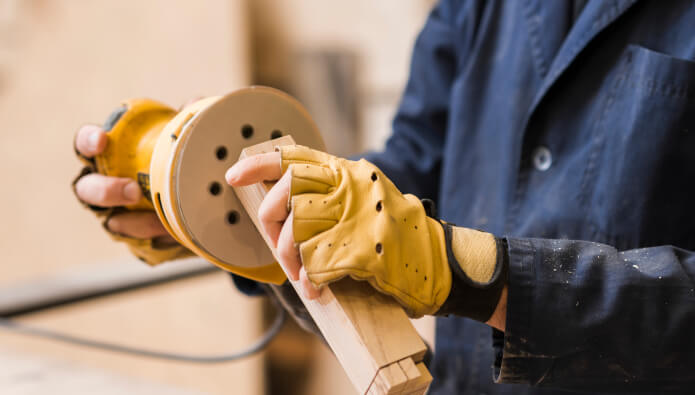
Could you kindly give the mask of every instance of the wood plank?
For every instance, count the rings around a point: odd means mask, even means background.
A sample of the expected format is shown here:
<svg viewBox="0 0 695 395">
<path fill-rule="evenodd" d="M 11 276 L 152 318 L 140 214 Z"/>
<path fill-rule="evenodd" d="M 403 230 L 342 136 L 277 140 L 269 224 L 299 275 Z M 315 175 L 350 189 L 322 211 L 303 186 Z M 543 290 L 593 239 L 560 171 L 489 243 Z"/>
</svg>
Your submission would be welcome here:
<svg viewBox="0 0 695 395">
<path fill-rule="evenodd" d="M 408 378 L 398 363 L 396 362 L 381 368 L 369 388 L 367 393 L 370 395 L 375 394 L 401 394 L 408 385 Z"/>
<path fill-rule="evenodd" d="M 412 359 L 406 359 L 398 362 L 399 364 L 408 378 L 408 383 L 402 394 L 404 395 L 418 395 L 425 394 L 429 388 L 433 379 L 423 362 L 413 363 Z"/>
<path fill-rule="evenodd" d="M 422 362 L 416 364 L 412 358 L 407 358 L 380 369 L 377 376 L 368 390 L 368 394 L 381 394 L 420 395 L 426 393 L 432 380 L 431 376 Z"/>
<path fill-rule="evenodd" d="M 358 282 L 348 278 L 324 287 L 320 297 L 314 300 L 309 300 L 304 297 L 299 282 L 292 283 L 356 389 L 363 395 L 368 392 L 380 369 L 407 358 L 411 358 L 415 361 L 421 361 L 427 348 L 403 310 L 393 299 L 376 291 L 365 282 Z M 271 185 L 267 183 L 259 183 L 253 185 L 233 188 L 258 229 L 261 229 L 257 216 L 258 208 Z M 277 145 L 295 144 L 289 135 L 242 150 L 241 158 L 265 152 L 272 152 Z M 377 394 L 391 394 L 389 385 L 400 386 L 401 382 L 394 375 L 380 379 L 380 387 L 372 389 Z M 275 251 L 267 237 L 266 242 L 275 256 Z M 389 367 L 389 372 L 396 372 L 395 367 Z M 412 379 L 422 381 L 422 376 L 417 376 Z"/>
</svg>

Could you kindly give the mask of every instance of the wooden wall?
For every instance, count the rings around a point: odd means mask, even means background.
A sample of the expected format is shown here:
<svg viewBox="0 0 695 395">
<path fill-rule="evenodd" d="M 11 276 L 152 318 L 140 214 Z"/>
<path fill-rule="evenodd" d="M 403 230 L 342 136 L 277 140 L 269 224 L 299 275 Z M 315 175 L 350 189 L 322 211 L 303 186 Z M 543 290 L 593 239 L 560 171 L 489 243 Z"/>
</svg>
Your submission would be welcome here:
<svg viewBox="0 0 695 395">
<path fill-rule="evenodd" d="M 223 93 L 249 83 L 250 72 L 245 2 L 240 0 L 209 0 L 192 2 L 185 0 L 68 0 L 64 1 L 2 0 L 0 6 L 0 195 L 0 285 L 113 260 L 123 260 L 139 266 L 123 246 L 113 243 L 102 231 L 96 219 L 75 201 L 69 185 L 80 167 L 72 152 L 72 135 L 83 122 L 101 122 L 124 97 L 147 96 L 178 106 L 190 97 Z M 261 328 L 260 301 L 241 296 L 229 283 L 228 275 L 213 275 L 29 316 L 25 321 L 84 335 L 163 349 L 178 349 L 190 352 L 222 352 L 241 347 L 259 335 Z M 262 356 L 232 364 L 206 366 L 161 362 L 86 350 L 0 333 L 0 347 L 113 371 L 117 374 L 210 393 L 262 394 L 264 389 Z"/>
</svg>

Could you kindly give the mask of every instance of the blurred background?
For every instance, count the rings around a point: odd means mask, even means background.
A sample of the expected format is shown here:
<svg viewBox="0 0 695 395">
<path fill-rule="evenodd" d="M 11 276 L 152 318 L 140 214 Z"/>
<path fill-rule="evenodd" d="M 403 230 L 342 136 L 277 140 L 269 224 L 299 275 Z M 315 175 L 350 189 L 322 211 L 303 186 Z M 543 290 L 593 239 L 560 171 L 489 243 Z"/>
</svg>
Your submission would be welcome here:
<svg viewBox="0 0 695 395">
<path fill-rule="evenodd" d="M 113 243 L 101 228 L 96 218 L 77 203 L 69 186 L 80 167 L 73 154 L 72 139 L 77 128 L 83 123 L 101 123 L 122 98 L 151 97 L 176 107 L 193 97 L 222 94 L 250 84 L 271 85 L 295 95 L 307 106 L 325 136 L 329 152 L 343 156 L 382 146 L 390 131 L 390 123 L 407 77 L 410 50 L 434 0 L 329 1 L 315 0 L 95 0 L 0 0 L 0 217 L 0 296 L 12 297 L 12 290 L 43 286 L 67 278 L 98 278 L 114 271 L 142 270 L 144 265 L 131 257 L 125 247 Z M 182 394 L 193 393 L 232 394 L 351 394 L 355 393 L 329 349 L 288 321 L 280 335 L 265 352 L 239 362 L 211 365 L 165 362 L 90 350 L 0 331 L 0 394 L 87 393 Z M 217 272 L 21 316 L 19 321 L 85 336 L 160 349 L 204 353 L 221 353 L 241 348 L 260 336 L 275 314 L 264 299 L 243 296 L 233 287 L 226 273 Z M 431 331 L 431 322 L 418 322 L 424 332 Z"/>
</svg>

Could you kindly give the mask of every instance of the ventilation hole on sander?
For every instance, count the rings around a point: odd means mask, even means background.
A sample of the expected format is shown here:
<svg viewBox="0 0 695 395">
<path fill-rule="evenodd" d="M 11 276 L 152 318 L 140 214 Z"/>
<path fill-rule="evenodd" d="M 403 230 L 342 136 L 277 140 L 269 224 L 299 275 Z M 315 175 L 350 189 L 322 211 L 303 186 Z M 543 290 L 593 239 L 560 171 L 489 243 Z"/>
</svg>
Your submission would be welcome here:
<svg viewBox="0 0 695 395">
<path fill-rule="evenodd" d="M 241 133 L 244 138 L 247 139 L 251 138 L 253 136 L 254 130 L 252 126 L 247 124 L 245 125 L 243 125 L 241 129 Z"/>
<path fill-rule="evenodd" d="M 215 152 L 216 157 L 218 160 L 222 160 L 226 159 L 227 155 L 227 151 L 226 147 L 222 146 L 221 146 L 217 148 Z"/>
<path fill-rule="evenodd" d="M 233 225 L 239 222 L 240 216 L 238 212 L 239 211 L 233 210 L 229 212 L 228 211 L 226 218 L 226 222 L 231 225 Z"/>
<path fill-rule="evenodd" d="M 211 195 L 216 196 L 220 194 L 222 189 L 220 183 L 216 182 L 212 182 L 209 186 L 208 190 Z"/>
<path fill-rule="evenodd" d="M 276 139 L 282 137 L 283 134 L 282 133 L 280 130 L 273 130 L 270 136 L 272 140 L 273 139 Z"/>
</svg>

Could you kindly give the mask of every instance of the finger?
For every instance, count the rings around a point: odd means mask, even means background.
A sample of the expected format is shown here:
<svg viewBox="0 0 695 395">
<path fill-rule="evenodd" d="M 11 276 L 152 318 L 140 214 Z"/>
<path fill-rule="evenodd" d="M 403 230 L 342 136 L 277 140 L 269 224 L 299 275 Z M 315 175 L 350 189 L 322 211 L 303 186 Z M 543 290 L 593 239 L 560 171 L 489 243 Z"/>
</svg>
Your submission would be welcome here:
<svg viewBox="0 0 695 395">
<path fill-rule="evenodd" d="M 168 233 L 154 212 L 135 212 L 128 212 L 112 216 L 106 223 L 106 227 L 111 231 L 115 233 L 141 239 L 147 239 L 168 236 Z M 163 239 L 162 243 L 167 239 Z"/>
<path fill-rule="evenodd" d="M 133 204 L 138 202 L 142 198 L 142 193 L 137 182 L 131 179 L 127 178 L 108 177 L 97 173 L 93 173 L 80 178 L 75 185 L 75 190 L 79 199 L 88 204 L 101 207 L 112 207 Z"/>
<path fill-rule="evenodd" d="M 309 279 L 306 271 L 303 266 L 300 270 L 299 277 L 303 292 L 306 298 L 312 300 L 318 298 L 321 294 L 321 288 L 316 287 Z"/>
<path fill-rule="evenodd" d="M 285 169 L 292 164 L 316 164 L 316 165 L 329 163 L 335 156 L 300 145 L 287 145 L 278 147 L 278 148 L 281 153 L 282 165 Z"/>
<path fill-rule="evenodd" d="M 225 178 L 230 185 L 237 186 L 244 186 L 267 180 L 276 180 L 280 178 L 282 173 L 280 152 L 267 153 L 255 155 L 241 160 L 231 167 L 226 173 Z"/>
<path fill-rule="evenodd" d="M 291 201 L 291 208 L 294 225 L 294 236 L 296 242 L 303 242 L 331 228 L 337 224 L 343 210 L 342 205 L 335 196 L 311 193 L 292 196 Z"/>
<path fill-rule="evenodd" d="M 106 134 L 99 126 L 93 125 L 84 125 L 78 130 L 75 141 L 75 147 L 79 153 L 86 157 L 90 158 L 102 152 L 106 147 L 108 141 Z"/>
<path fill-rule="evenodd" d="M 258 217 L 266 234 L 273 243 L 277 246 L 277 241 L 283 223 L 287 218 L 289 213 L 288 206 L 290 181 L 291 181 L 290 173 L 286 173 L 270 190 L 266 195 L 259 208 L 258 213 Z"/>
<path fill-rule="evenodd" d="M 299 277 L 299 271 L 301 267 L 301 260 L 299 255 L 299 251 L 295 244 L 293 234 L 293 226 L 291 216 L 284 224 L 280 233 L 277 244 L 277 257 L 280 263 L 293 281 L 296 281 Z"/>
<path fill-rule="evenodd" d="M 334 189 L 337 182 L 334 171 L 326 167 L 310 164 L 293 164 L 287 169 L 292 173 L 291 194 L 294 195 L 308 193 L 319 193 L 324 194 L 328 193 Z"/>
</svg>

